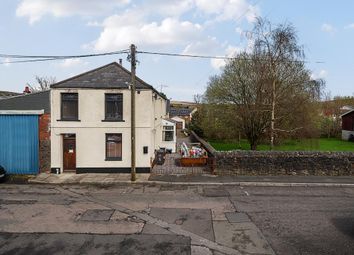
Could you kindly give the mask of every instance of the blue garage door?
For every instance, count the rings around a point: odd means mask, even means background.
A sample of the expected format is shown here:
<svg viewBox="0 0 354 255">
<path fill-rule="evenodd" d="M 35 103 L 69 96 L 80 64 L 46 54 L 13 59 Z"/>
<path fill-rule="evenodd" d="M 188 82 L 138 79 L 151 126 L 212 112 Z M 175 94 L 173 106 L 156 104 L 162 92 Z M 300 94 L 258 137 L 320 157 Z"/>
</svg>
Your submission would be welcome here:
<svg viewBox="0 0 354 255">
<path fill-rule="evenodd" d="M 38 115 L 0 115 L 0 165 L 2 165 L 8 173 L 15 174 L 37 174 L 39 167 L 38 150 L 39 152 L 38 129 Z"/>
</svg>

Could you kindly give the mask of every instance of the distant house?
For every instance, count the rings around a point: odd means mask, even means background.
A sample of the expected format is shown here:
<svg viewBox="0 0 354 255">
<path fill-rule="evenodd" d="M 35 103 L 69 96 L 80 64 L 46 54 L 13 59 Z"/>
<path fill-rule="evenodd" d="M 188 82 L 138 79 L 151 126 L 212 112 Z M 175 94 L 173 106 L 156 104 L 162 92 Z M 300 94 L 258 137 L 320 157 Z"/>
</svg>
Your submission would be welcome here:
<svg viewBox="0 0 354 255">
<path fill-rule="evenodd" d="M 177 129 L 185 129 L 185 119 L 182 118 L 178 116 L 173 116 L 171 119 L 175 121 L 177 126 Z"/>
<path fill-rule="evenodd" d="M 51 168 L 53 172 L 100 173 L 111 173 L 124 172 L 129 173 L 131 169 L 131 92 L 130 87 L 131 73 L 120 64 L 114 62 L 57 83 L 51 86 Z M 175 123 L 168 120 L 168 102 L 167 98 L 141 79 L 137 78 L 135 99 L 136 119 L 136 172 L 149 172 L 155 155 L 155 150 L 161 147 L 175 151 L 176 146 Z"/>
<path fill-rule="evenodd" d="M 7 91 L 0 91 L 0 100 L 3 99 L 8 98 L 14 96 L 20 95 L 20 93 Z"/>
<path fill-rule="evenodd" d="M 0 100 L 0 163 L 8 173 L 17 174 L 36 174 L 40 172 L 50 171 L 50 92 L 47 91 L 17 95 Z"/>
<path fill-rule="evenodd" d="M 354 137 L 354 109 L 353 109 L 341 115 L 342 121 L 342 139 L 345 140 L 349 140 L 350 137 Z"/>
<path fill-rule="evenodd" d="M 192 119 L 192 115 L 198 110 L 196 109 L 198 108 L 189 106 L 177 107 L 171 103 L 171 108 L 170 106 L 169 114 L 170 118 L 178 117 L 184 120 L 185 122 L 185 124 L 189 124 Z"/>
</svg>

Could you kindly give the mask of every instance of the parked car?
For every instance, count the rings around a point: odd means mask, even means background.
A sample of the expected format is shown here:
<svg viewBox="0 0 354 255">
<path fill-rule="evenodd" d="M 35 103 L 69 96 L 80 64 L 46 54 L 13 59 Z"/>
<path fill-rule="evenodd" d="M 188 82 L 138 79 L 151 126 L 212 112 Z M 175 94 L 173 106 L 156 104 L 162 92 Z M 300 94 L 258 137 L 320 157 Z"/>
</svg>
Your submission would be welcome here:
<svg viewBox="0 0 354 255">
<path fill-rule="evenodd" d="M 5 181 L 6 177 L 6 171 L 0 164 L 0 183 Z"/>
</svg>

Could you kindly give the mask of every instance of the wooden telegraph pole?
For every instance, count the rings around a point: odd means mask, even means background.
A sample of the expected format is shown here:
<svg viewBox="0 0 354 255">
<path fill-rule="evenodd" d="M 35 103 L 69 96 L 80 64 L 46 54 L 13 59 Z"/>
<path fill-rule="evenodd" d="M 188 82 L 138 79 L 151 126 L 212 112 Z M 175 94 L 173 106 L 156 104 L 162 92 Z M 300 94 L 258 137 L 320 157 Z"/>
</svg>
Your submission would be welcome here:
<svg viewBox="0 0 354 255">
<path fill-rule="evenodd" d="M 130 47 L 131 73 L 131 181 L 135 181 L 136 179 L 136 153 L 135 140 L 136 142 L 135 135 L 135 104 L 136 84 L 136 47 L 133 43 Z"/>
</svg>

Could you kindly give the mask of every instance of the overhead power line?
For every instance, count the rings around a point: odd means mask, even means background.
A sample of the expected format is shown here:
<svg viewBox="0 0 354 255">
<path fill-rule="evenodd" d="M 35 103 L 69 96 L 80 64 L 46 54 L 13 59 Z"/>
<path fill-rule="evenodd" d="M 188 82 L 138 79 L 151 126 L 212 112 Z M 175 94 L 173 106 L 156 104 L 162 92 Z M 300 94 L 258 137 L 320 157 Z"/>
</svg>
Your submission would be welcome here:
<svg viewBox="0 0 354 255">
<path fill-rule="evenodd" d="M 129 52 L 129 49 L 125 49 L 125 50 L 116 51 L 101 53 L 92 54 L 74 55 L 27 55 L 7 54 L 0 54 L 0 57 L 5 58 L 24 58 L 35 59 L 39 58 L 40 59 L 44 58 L 57 59 L 61 59 L 80 58 L 93 57 L 102 56 L 113 55 L 127 53 Z"/>
<path fill-rule="evenodd" d="M 240 59 L 248 61 L 253 61 L 254 59 L 242 57 L 241 58 L 236 56 L 235 57 L 225 56 L 221 56 L 201 55 L 184 54 L 172 53 L 160 52 L 144 51 L 137 51 L 137 53 L 153 55 L 167 56 L 176 57 L 186 57 L 195 58 L 210 59 L 214 59 L 231 60 Z M 312 63 L 310 62 L 312 61 L 300 60 L 285 60 L 283 61 L 290 62 L 308 63 Z M 315 62 L 311 62 L 313 63 L 321 64 L 325 62 L 322 61 L 315 61 Z M 264 59 L 263 61 L 269 61 L 268 59 Z"/>
<path fill-rule="evenodd" d="M 36 59 L 20 60 L 12 61 L 0 62 L 1 65 L 11 64 L 18 63 L 24 63 L 41 62 L 55 60 L 59 60 L 56 58 L 44 58 L 42 59 Z"/>
<path fill-rule="evenodd" d="M 34 55 L 4 54 L 0 54 L 0 58 L 21 59 L 25 59 L 23 60 L 5 61 L 0 63 L 1 64 L 27 63 L 38 62 L 53 61 L 58 60 L 73 59 L 84 58 L 105 56 L 121 54 L 128 54 L 131 52 L 128 50 L 121 50 L 117 51 L 102 53 L 93 54 L 75 55 Z M 142 51 L 136 51 L 136 53 L 143 54 L 164 56 L 177 57 L 197 58 L 202 59 L 213 59 L 230 60 L 234 60 L 240 57 L 223 56 L 201 55 L 186 54 L 172 53 L 164 52 Z M 311 63 L 311 61 L 295 60 L 287 60 L 290 62 L 294 62 Z M 254 59 L 242 57 L 240 59 L 248 61 L 254 60 Z M 319 61 L 313 62 L 314 63 L 319 64 L 325 62 Z M 264 61 L 268 61 L 266 58 Z"/>
<path fill-rule="evenodd" d="M 137 53 L 155 55 L 165 56 L 182 57 L 198 58 L 211 59 L 221 59 L 225 60 L 230 59 L 228 60 L 235 59 L 235 57 L 220 56 L 202 55 L 183 54 L 173 53 L 160 52 L 142 51 L 137 51 Z"/>
</svg>

